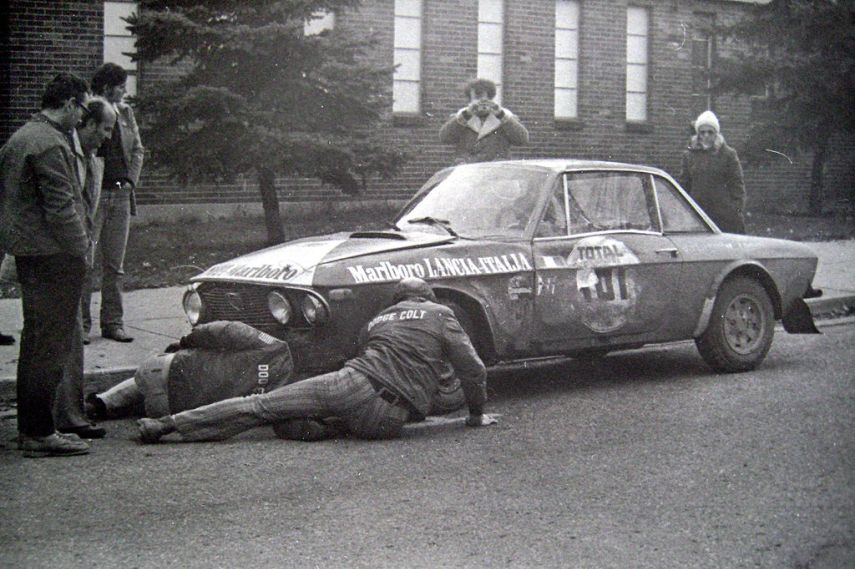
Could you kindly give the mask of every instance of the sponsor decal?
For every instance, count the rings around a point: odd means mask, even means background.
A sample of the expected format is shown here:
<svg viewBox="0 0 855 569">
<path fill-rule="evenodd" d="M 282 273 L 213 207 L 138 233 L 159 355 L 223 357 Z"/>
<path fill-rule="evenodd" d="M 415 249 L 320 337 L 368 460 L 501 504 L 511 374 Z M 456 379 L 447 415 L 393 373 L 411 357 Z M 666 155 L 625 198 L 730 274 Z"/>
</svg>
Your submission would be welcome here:
<svg viewBox="0 0 855 569">
<path fill-rule="evenodd" d="M 298 275 L 303 270 L 293 265 L 289 264 L 279 267 L 272 266 L 268 264 L 258 265 L 252 265 L 233 263 L 222 263 L 207 270 L 203 275 L 207 277 L 239 277 L 249 279 L 261 279 L 275 281 L 287 281 Z"/>
<path fill-rule="evenodd" d="M 410 309 L 401 311 L 382 314 L 372 319 L 367 325 L 367 329 L 370 330 L 377 324 L 382 322 L 395 321 L 418 320 L 423 319 L 426 314 L 426 310 L 416 309 Z"/>
<path fill-rule="evenodd" d="M 598 236 L 581 240 L 566 259 L 566 267 L 576 269 L 576 285 L 581 297 L 581 305 L 580 316 L 583 323 L 593 331 L 601 333 L 611 332 L 619 329 L 625 325 L 629 316 L 635 309 L 639 295 L 639 291 L 632 266 L 640 263 L 639 258 L 622 242 L 608 237 Z"/>
<path fill-rule="evenodd" d="M 511 300 L 517 300 L 521 296 L 530 296 L 532 293 L 532 289 L 529 283 L 529 280 L 526 275 L 515 275 L 508 280 L 508 295 Z"/>
<path fill-rule="evenodd" d="M 556 290 L 557 277 L 553 276 L 543 276 L 538 273 L 537 282 L 537 296 L 546 295 L 554 295 Z"/>
<path fill-rule="evenodd" d="M 532 266 L 524 255 L 519 253 L 512 253 L 503 255 L 455 258 L 435 257 L 425 258 L 416 263 L 395 264 L 385 261 L 372 265 L 356 265 L 345 267 L 356 283 L 382 282 L 395 281 L 408 277 L 417 277 L 427 279 L 434 279 L 509 273 L 532 270 Z"/>
</svg>

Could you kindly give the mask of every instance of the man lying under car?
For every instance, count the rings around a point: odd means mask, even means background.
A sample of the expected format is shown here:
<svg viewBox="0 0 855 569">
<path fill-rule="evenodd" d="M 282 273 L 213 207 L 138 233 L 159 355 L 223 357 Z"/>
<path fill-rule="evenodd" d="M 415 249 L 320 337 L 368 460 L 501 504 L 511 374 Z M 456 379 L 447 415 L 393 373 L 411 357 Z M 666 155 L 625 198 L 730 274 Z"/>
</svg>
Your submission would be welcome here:
<svg viewBox="0 0 855 569">
<path fill-rule="evenodd" d="M 392 305 L 381 312 L 365 326 L 360 336 L 360 354 L 346 362 L 340 370 L 286 385 L 268 392 L 233 398 L 155 419 L 140 419 L 139 424 L 141 440 L 145 443 L 156 443 L 165 435 L 178 431 L 183 441 L 222 440 L 261 425 L 272 424 L 279 437 L 314 441 L 346 431 L 360 438 L 374 439 L 398 437 L 406 421 L 427 415 L 450 364 L 458 379 L 470 413 L 465 423 L 470 426 L 481 426 L 496 423 L 495 417 L 483 413 L 486 396 L 486 371 L 470 340 L 449 308 L 437 303 L 433 291 L 424 280 L 406 277 L 396 286 Z"/>
</svg>

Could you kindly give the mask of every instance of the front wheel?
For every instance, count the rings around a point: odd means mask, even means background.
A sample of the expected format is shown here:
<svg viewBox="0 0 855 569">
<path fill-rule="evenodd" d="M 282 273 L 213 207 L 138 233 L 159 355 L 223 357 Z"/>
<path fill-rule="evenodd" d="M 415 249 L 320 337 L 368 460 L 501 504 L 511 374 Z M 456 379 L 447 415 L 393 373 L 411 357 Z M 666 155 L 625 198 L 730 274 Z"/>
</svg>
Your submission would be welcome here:
<svg viewBox="0 0 855 569">
<path fill-rule="evenodd" d="M 715 370 L 728 373 L 752 370 L 762 362 L 771 347 L 774 331 L 774 313 L 771 301 L 767 292 L 756 280 L 744 277 L 736 277 L 725 282 L 718 293 L 709 324 L 705 332 L 694 341 L 703 359 Z"/>
</svg>

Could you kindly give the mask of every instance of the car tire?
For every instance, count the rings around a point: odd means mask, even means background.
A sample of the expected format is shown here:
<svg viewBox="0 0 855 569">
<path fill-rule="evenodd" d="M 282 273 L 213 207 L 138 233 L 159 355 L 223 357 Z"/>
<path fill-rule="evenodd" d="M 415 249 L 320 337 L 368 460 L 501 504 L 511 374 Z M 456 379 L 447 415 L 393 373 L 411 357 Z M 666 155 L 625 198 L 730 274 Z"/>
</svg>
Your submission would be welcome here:
<svg viewBox="0 0 855 569">
<path fill-rule="evenodd" d="M 709 325 L 703 334 L 694 340 L 703 359 L 716 371 L 730 373 L 753 370 L 763 361 L 771 346 L 774 333 L 775 320 L 772 303 L 767 292 L 756 280 L 745 277 L 736 277 L 726 281 L 719 290 L 714 305 Z"/>
</svg>

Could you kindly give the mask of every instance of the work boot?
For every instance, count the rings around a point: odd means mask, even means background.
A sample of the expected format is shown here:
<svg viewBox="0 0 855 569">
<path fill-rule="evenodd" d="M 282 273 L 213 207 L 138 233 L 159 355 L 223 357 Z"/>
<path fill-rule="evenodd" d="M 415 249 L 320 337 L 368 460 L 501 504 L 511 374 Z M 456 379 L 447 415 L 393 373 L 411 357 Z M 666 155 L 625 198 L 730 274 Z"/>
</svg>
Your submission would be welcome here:
<svg viewBox="0 0 855 569">
<path fill-rule="evenodd" d="M 132 342 L 134 338 L 128 335 L 121 326 L 109 326 L 102 329 L 102 337 L 124 343 Z"/>
<path fill-rule="evenodd" d="M 29 458 L 34 458 L 58 456 L 70 456 L 88 454 L 90 449 L 89 444 L 78 437 L 64 436 L 56 432 L 49 435 L 41 437 L 33 437 L 19 433 L 19 449 L 23 451 L 23 456 Z"/>
<path fill-rule="evenodd" d="M 94 393 L 90 393 L 85 397 L 84 404 L 84 410 L 87 417 L 93 421 L 98 421 L 107 419 L 108 417 L 106 404 Z"/>
</svg>

